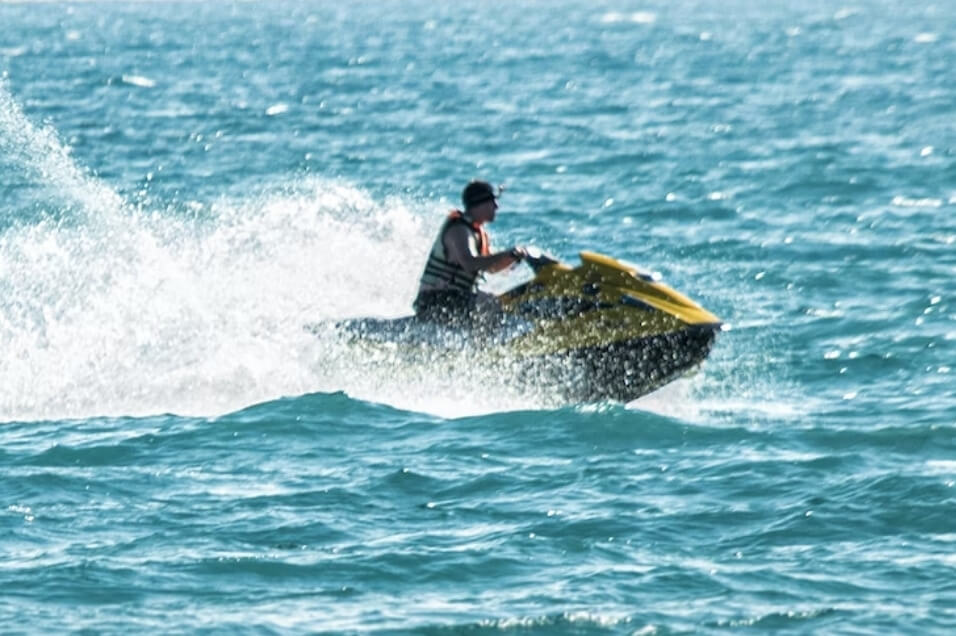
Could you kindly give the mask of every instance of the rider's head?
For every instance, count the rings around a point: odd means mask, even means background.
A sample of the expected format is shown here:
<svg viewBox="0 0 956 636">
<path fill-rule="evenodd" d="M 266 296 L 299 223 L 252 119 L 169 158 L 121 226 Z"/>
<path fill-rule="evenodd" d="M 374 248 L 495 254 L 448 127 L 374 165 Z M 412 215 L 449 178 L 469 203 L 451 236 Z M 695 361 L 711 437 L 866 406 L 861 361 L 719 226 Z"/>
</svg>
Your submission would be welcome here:
<svg viewBox="0 0 956 636">
<path fill-rule="evenodd" d="M 462 193 L 462 200 L 465 213 L 478 223 L 493 221 L 497 207 L 496 197 L 494 189 L 487 181 L 474 180 L 467 184 Z"/>
</svg>

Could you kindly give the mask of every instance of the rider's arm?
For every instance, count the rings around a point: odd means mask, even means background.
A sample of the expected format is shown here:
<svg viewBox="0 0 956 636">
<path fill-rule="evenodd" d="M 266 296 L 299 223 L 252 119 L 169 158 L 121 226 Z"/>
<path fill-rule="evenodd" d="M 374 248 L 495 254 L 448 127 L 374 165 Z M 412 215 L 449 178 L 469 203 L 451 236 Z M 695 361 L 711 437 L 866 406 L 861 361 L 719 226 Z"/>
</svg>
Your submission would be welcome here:
<svg viewBox="0 0 956 636">
<path fill-rule="evenodd" d="M 478 271 L 498 272 L 520 261 L 525 252 L 518 247 L 484 256 L 478 253 L 478 246 L 473 233 L 465 226 L 461 224 L 453 224 L 446 231 L 443 239 L 447 254 L 450 260 L 456 262 L 464 269 L 470 273 Z"/>
</svg>

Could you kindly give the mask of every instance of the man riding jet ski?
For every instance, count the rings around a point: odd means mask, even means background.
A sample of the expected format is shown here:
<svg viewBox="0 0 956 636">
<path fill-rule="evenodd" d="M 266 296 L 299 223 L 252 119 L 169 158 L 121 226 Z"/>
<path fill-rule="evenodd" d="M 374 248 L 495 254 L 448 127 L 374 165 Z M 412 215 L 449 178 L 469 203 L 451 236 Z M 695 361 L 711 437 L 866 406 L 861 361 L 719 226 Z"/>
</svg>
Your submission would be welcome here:
<svg viewBox="0 0 956 636">
<path fill-rule="evenodd" d="M 414 302 L 415 313 L 420 319 L 448 324 L 468 322 L 480 307 L 487 309 L 496 304 L 492 296 L 477 290 L 478 280 L 484 272 L 499 272 L 519 262 L 527 255 L 523 248 L 514 247 L 506 251 L 491 253 L 490 239 L 483 225 L 494 221 L 498 207 L 495 192 L 488 182 L 475 180 L 466 185 L 462 194 L 463 210 L 453 210 L 442 225 L 431 249 L 420 281 L 418 294 Z"/>
<path fill-rule="evenodd" d="M 715 315 L 637 268 L 593 252 L 580 252 L 581 264 L 575 268 L 519 246 L 493 254 L 483 225 L 494 220 L 497 204 L 492 187 L 487 182 L 473 181 L 463 190 L 464 211 L 453 211 L 441 227 L 426 264 L 415 303 L 415 315 L 396 319 L 354 319 L 337 324 L 357 343 L 428 361 L 464 352 L 507 373 L 512 381 L 531 390 L 548 392 L 570 402 L 608 400 L 631 401 L 673 380 L 699 365 L 709 353 L 722 323 Z M 500 271 L 522 260 L 532 268 L 535 278 L 497 296 L 477 291 L 477 280 L 483 271 Z"/>
</svg>

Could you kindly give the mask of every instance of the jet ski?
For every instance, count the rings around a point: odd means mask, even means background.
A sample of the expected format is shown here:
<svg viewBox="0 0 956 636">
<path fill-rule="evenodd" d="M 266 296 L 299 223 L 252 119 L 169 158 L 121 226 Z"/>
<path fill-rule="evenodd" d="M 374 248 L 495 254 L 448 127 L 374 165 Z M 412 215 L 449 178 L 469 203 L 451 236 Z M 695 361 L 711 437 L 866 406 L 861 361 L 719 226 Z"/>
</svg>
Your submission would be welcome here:
<svg viewBox="0 0 956 636">
<path fill-rule="evenodd" d="M 498 295 L 493 312 L 477 312 L 478 318 L 466 326 L 438 324 L 409 316 L 393 319 L 364 318 L 340 322 L 336 325 L 351 341 L 384 350 L 433 360 L 444 355 L 465 354 L 509 370 L 510 381 L 530 390 L 546 391 L 566 402 L 632 401 L 695 369 L 708 355 L 722 326 L 721 319 L 637 267 L 591 251 L 580 252 L 580 265 L 569 266 L 537 251 L 524 260 L 534 272 L 533 278 Z"/>
</svg>

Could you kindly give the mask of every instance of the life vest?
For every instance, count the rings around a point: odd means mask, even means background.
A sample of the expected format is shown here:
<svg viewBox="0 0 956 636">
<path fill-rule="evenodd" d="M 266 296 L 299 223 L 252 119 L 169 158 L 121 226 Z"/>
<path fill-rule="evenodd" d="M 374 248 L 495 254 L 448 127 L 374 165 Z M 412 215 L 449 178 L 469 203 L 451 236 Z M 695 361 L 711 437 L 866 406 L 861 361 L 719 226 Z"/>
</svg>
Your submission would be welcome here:
<svg viewBox="0 0 956 636">
<path fill-rule="evenodd" d="M 465 218 L 462 212 L 458 210 L 452 210 L 442 226 L 432 247 L 420 281 L 419 292 L 441 290 L 452 290 L 470 293 L 475 293 L 480 272 L 468 272 L 459 264 L 449 260 L 444 243 L 444 237 L 449 227 L 457 223 L 465 224 L 474 234 L 478 247 L 479 254 L 485 256 L 490 254 L 490 241 L 487 233 L 482 226 L 471 222 Z"/>
</svg>

